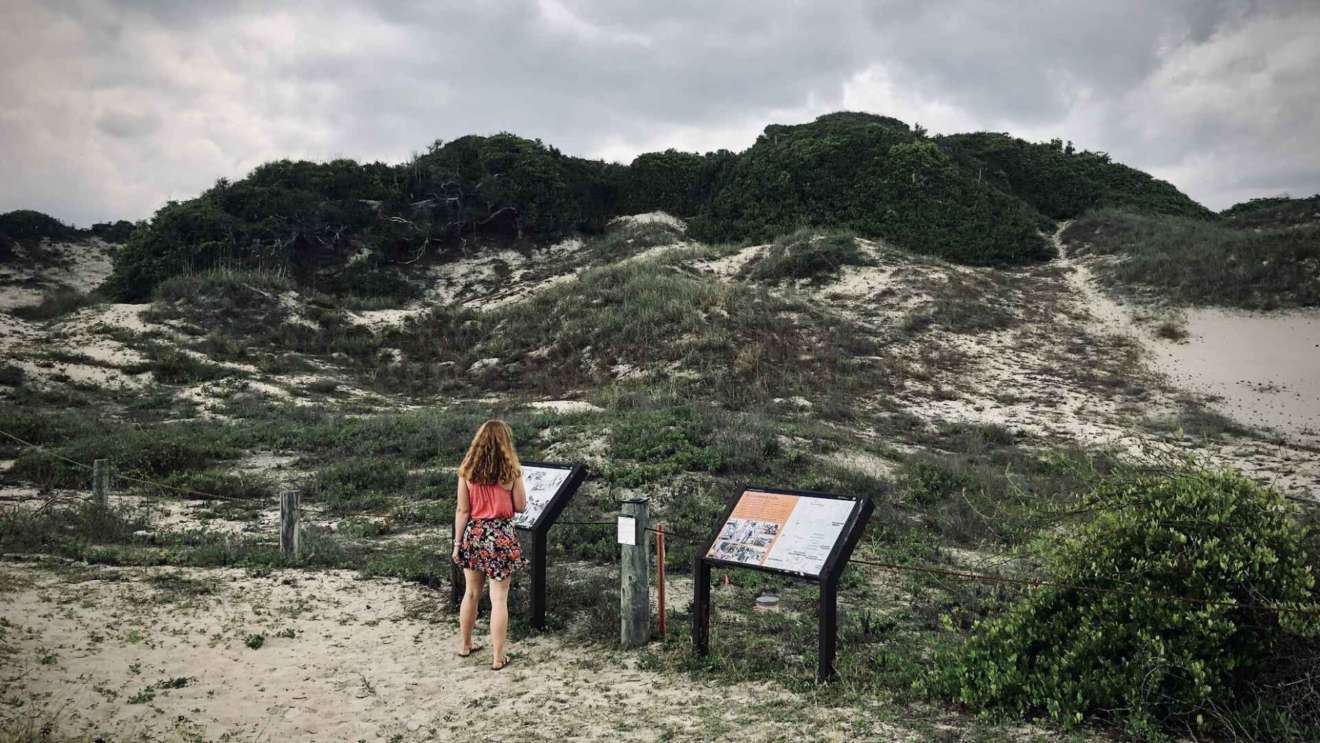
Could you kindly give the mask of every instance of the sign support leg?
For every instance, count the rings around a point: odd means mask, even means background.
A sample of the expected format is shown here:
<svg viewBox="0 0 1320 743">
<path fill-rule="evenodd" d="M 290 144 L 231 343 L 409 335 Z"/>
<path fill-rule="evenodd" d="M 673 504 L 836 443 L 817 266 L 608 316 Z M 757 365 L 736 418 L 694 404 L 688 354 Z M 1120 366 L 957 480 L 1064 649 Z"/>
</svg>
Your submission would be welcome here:
<svg viewBox="0 0 1320 743">
<path fill-rule="evenodd" d="M 545 629 L 547 580 L 547 538 L 546 529 L 537 529 L 532 532 L 532 555 L 531 568 L 532 576 L 531 599 L 531 625 L 536 629 L 541 630 Z"/>
<path fill-rule="evenodd" d="M 838 575 L 828 575 L 820 582 L 820 596 L 818 612 L 818 659 L 817 682 L 829 681 L 835 674 L 834 662 L 836 653 L 837 637 L 837 597 Z"/>
<path fill-rule="evenodd" d="M 703 657 L 708 654 L 711 589 L 711 567 L 702 558 L 702 554 L 698 554 L 695 559 L 694 572 L 694 599 L 692 607 L 693 623 L 693 629 L 692 633 L 694 654 L 699 657 Z"/>
</svg>

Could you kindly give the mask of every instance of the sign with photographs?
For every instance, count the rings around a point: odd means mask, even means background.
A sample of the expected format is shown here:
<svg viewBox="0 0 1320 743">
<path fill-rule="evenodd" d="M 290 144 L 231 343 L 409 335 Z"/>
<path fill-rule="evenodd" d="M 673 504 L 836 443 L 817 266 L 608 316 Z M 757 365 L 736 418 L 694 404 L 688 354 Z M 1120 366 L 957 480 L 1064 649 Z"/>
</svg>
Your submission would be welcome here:
<svg viewBox="0 0 1320 743">
<path fill-rule="evenodd" d="M 714 561 L 740 564 L 803 576 L 820 577 L 848 528 L 859 505 L 859 500 L 840 496 L 748 489 L 743 492 L 729 513 L 705 557 Z"/>
<path fill-rule="evenodd" d="M 577 489 L 585 474 L 580 467 L 540 463 L 522 463 L 522 478 L 527 500 L 526 508 L 523 512 L 515 514 L 513 521 L 515 526 L 522 529 L 535 529 L 548 513 L 552 519 Z M 560 506 L 552 509 L 552 503 Z"/>
</svg>

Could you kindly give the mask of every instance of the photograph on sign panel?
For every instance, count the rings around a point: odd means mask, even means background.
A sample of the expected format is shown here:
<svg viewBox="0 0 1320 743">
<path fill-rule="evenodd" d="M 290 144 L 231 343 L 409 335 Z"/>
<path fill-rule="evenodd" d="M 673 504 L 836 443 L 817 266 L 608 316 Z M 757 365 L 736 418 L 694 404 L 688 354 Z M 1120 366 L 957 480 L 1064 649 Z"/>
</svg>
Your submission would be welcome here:
<svg viewBox="0 0 1320 743">
<path fill-rule="evenodd" d="M 742 494 L 707 555 L 712 558 L 810 575 L 820 574 L 842 532 L 855 505 L 854 500 L 748 490 Z"/>
<path fill-rule="evenodd" d="M 726 560 L 759 565 L 763 562 L 774 536 L 780 525 L 770 522 L 731 518 L 727 521 L 722 529 L 716 545 L 712 550 L 711 556 Z"/>
<path fill-rule="evenodd" d="M 516 527 L 529 528 L 534 525 L 571 473 L 569 469 L 554 468 L 523 465 L 523 482 L 527 499 L 526 509 L 521 513 L 517 514 L 514 520 Z"/>
</svg>

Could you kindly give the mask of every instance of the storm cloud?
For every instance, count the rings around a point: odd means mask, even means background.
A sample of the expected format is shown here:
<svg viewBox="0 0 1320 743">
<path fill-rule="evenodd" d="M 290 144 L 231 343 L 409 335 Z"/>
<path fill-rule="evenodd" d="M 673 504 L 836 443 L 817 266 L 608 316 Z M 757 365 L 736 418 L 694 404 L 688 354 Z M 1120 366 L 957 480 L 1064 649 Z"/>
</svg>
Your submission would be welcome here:
<svg viewBox="0 0 1320 743">
<path fill-rule="evenodd" d="M 503 130 L 541 139 L 569 153 L 626 162 L 639 152 L 673 147 L 698 151 L 749 146 L 766 123 L 796 123 L 838 109 L 866 110 L 921 124 L 936 133 L 978 130 L 1005 131 L 1033 140 L 1061 138 L 1163 177 L 1214 209 L 1255 196 L 1320 192 L 1320 4 L 1305 0 L 1270 2 L 1191 0 L 1158 2 L 641 2 L 560 0 L 472 2 L 137 2 L 106 0 L 8 0 L 0 12 L 0 209 L 35 208 L 76 223 L 146 217 L 167 200 L 189 198 L 221 177 L 239 178 L 260 162 L 283 157 L 402 161 L 434 140 Z"/>
</svg>

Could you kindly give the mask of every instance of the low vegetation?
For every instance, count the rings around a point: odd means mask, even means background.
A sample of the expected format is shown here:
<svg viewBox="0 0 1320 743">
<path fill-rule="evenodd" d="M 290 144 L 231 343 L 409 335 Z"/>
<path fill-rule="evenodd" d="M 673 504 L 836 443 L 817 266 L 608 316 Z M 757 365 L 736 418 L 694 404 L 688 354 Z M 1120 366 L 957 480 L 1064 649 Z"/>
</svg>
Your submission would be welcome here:
<svg viewBox="0 0 1320 743">
<path fill-rule="evenodd" d="M 748 267 L 747 273 L 750 278 L 771 281 L 804 279 L 811 281 L 836 278 L 844 266 L 866 265 L 872 262 L 859 247 L 855 235 L 845 232 L 821 234 L 808 228 L 776 240 L 763 254 Z"/>
<path fill-rule="evenodd" d="M 882 350 L 855 326 L 840 322 L 802 301 L 784 298 L 753 284 L 726 284 L 705 275 L 695 275 L 657 260 L 644 259 L 592 269 L 537 294 L 528 301 L 485 312 L 439 307 L 386 342 L 398 345 L 410 363 L 377 368 L 375 382 L 396 389 L 458 390 L 473 384 L 485 391 L 502 390 L 556 394 L 635 377 L 686 388 L 693 394 L 738 408 L 830 384 L 841 392 L 882 386 L 881 369 L 852 360 L 859 356 L 881 356 Z M 517 333 L 501 332 L 505 328 L 519 328 Z"/>
<path fill-rule="evenodd" d="M 44 321 L 59 318 L 94 303 L 97 298 L 79 290 L 68 288 L 60 288 L 46 291 L 40 302 L 35 305 L 19 307 L 11 311 L 14 316 L 30 321 Z"/>
<path fill-rule="evenodd" d="M 1237 204 L 1221 212 L 1219 216 L 1227 223 L 1235 227 L 1244 228 L 1273 228 L 1303 225 L 1320 222 L 1320 193 L 1306 198 L 1274 197 L 1258 198 Z"/>
<path fill-rule="evenodd" d="M 1314 224 L 1288 228 L 1278 227 L 1246 230 L 1211 221 L 1167 216 L 1144 215 L 1112 210 L 1098 210 L 1079 219 L 1065 230 L 1063 237 L 1077 255 L 1102 255 L 1117 259 L 1096 264 L 1102 278 L 1119 289 L 1162 300 L 1197 305 L 1216 305 L 1255 309 L 1320 306 L 1320 225 Z"/>
<path fill-rule="evenodd" d="M 1134 735 L 1157 738 L 1165 731 L 1180 730 L 1195 738 L 1205 733 L 1236 732 L 1272 739 L 1309 739 L 1320 733 L 1315 711 L 1294 716 L 1288 706 L 1261 705 L 1297 693 L 1314 699 L 1317 683 L 1308 671 L 1280 679 L 1279 664 L 1298 669 L 1286 659 L 1320 632 L 1320 596 L 1316 582 L 1317 555 L 1309 551 L 1297 514 L 1281 498 L 1234 474 L 1188 470 L 1155 476 L 1123 476 L 1101 482 L 1083 502 L 1097 509 L 1096 518 L 1042 544 L 1045 576 L 1050 582 L 998 615 L 978 624 L 967 641 L 941 658 L 934 682 L 971 706 L 999 709 L 1014 716 L 1043 715 L 1063 724 L 1075 724 L 1090 715 L 1116 716 Z"/>
</svg>

